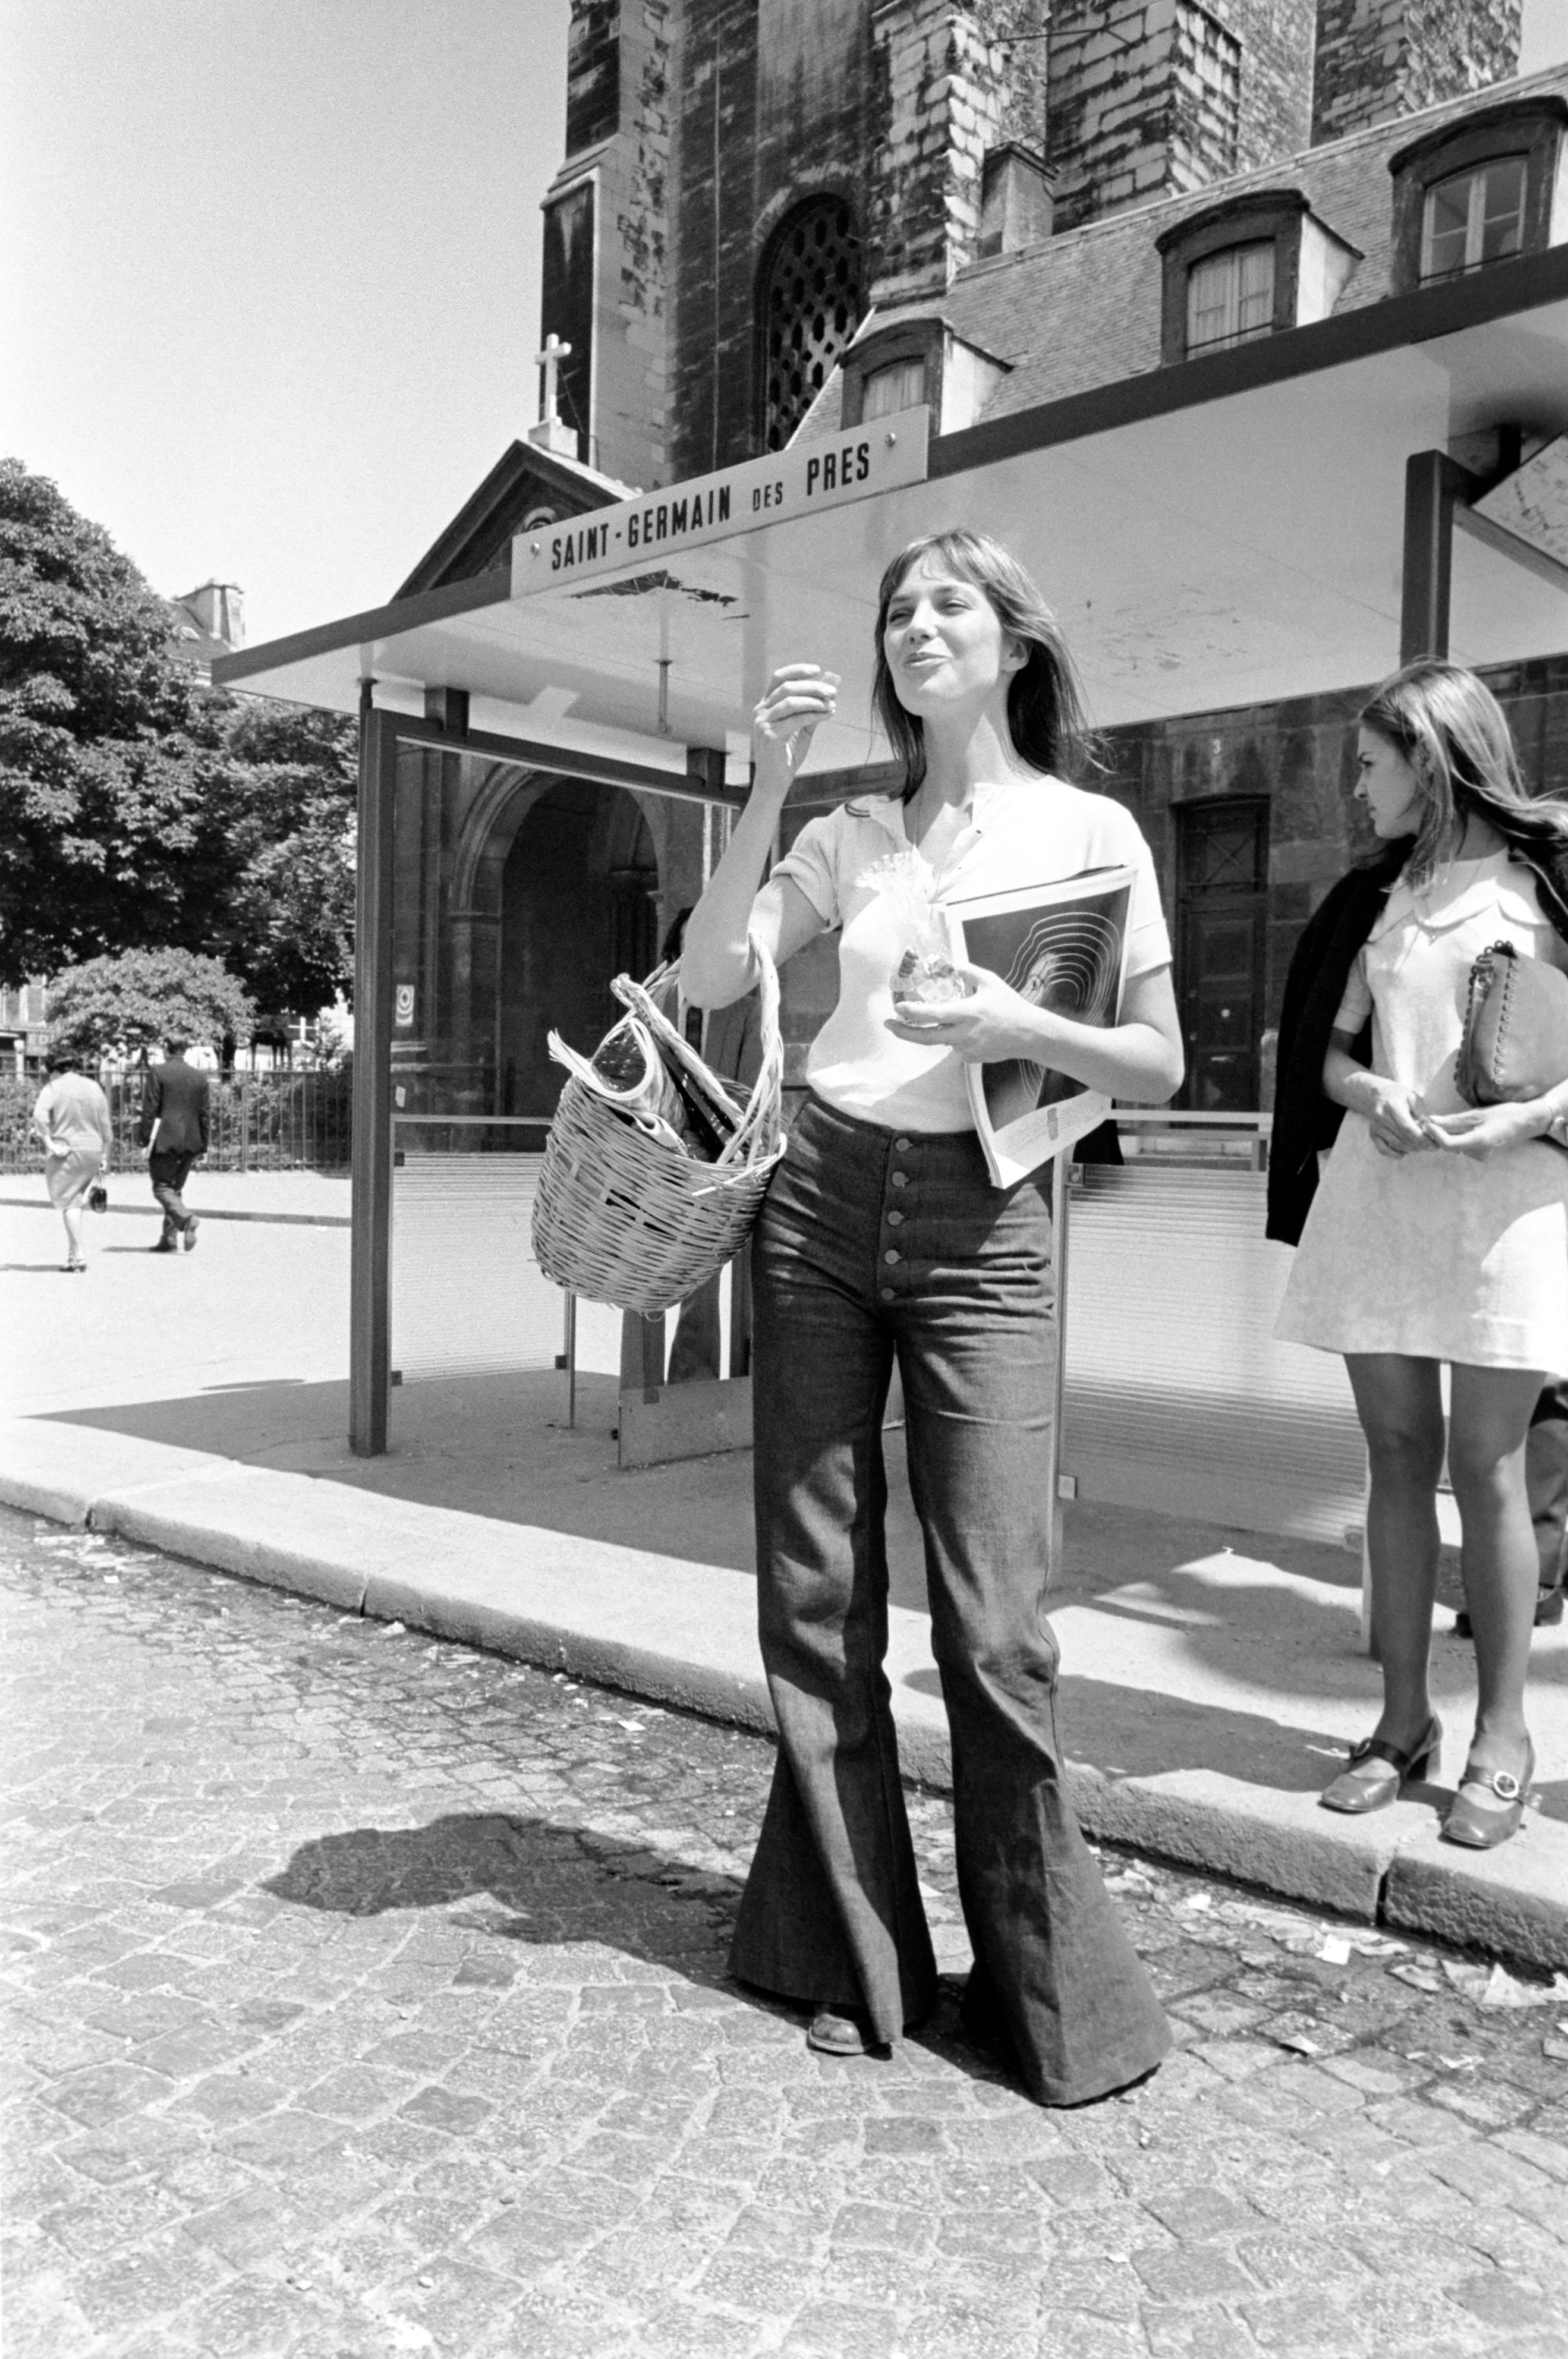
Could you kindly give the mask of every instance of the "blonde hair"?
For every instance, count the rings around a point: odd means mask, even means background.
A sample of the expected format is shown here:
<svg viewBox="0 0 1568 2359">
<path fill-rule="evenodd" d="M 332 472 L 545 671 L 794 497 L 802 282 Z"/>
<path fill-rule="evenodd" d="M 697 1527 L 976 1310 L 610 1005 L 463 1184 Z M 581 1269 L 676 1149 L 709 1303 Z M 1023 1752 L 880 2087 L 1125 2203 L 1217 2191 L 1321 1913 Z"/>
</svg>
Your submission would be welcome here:
<svg viewBox="0 0 1568 2359">
<path fill-rule="evenodd" d="M 1360 723 L 1390 743 L 1410 765 L 1421 799 L 1421 816 L 1405 867 L 1405 875 L 1418 879 L 1457 846 L 1470 816 L 1480 816 L 1517 848 L 1568 847 L 1568 807 L 1556 798 L 1532 797 L 1523 781 L 1507 717 L 1493 693 L 1472 670 L 1437 658 L 1420 658 L 1384 679 L 1359 713 Z"/>
</svg>

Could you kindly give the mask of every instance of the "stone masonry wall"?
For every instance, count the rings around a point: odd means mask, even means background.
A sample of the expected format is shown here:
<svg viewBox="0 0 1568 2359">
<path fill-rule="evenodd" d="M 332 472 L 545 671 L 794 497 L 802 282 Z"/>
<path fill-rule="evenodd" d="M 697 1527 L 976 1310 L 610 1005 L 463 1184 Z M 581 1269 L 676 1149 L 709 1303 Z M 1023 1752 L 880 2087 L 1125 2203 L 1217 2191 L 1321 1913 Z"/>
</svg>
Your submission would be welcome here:
<svg viewBox="0 0 1568 2359">
<path fill-rule="evenodd" d="M 621 0 L 572 0 L 568 37 L 566 148 L 568 157 L 580 153 L 613 134 L 619 122 L 619 92 Z"/>
<path fill-rule="evenodd" d="M 985 150 L 1007 137 L 1041 149 L 1045 125 L 1046 0 L 681 0 L 674 54 L 670 284 L 674 289 L 669 475 L 694 474 L 752 454 L 758 446 L 757 274 L 772 234 L 795 203 L 826 193 L 849 201 L 865 245 L 864 285 L 871 300 L 941 289 L 973 255 L 979 231 Z"/>
<path fill-rule="evenodd" d="M 574 0 L 569 61 L 569 155 L 547 205 L 544 330 L 557 329 L 573 347 L 561 373 L 562 415 L 583 429 L 579 456 L 625 483 L 642 486 L 662 479 L 665 469 L 667 219 L 670 133 L 670 0 Z"/>
<path fill-rule="evenodd" d="M 1522 0 L 1320 0 L 1312 137 L 1314 145 L 1486 87 L 1518 71 Z"/>
<path fill-rule="evenodd" d="M 671 285 L 675 291 L 670 407 L 670 476 L 691 475 L 748 457 L 759 447 L 757 274 L 771 234 L 796 202 L 824 193 L 846 198 L 865 235 L 873 146 L 866 0 L 685 0 L 676 45 Z"/>
<path fill-rule="evenodd" d="M 623 0 L 622 118 L 614 188 L 605 190 L 606 220 L 613 224 L 618 264 L 613 296 L 625 357 L 613 426 L 616 449 L 627 451 L 628 464 L 610 471 L 639 486 L 665 480 L 670 461 L 666 416 L 668 394 L 668 203 L 670 154 L 670 76 L 672 40 L 670 0 Z M 640 432 L 642 448 L 634 462 L 629 452 Z M 607 444 L 613 423 L 606 418 L 600 440 Z"/>
<path fill-rule="evenodd" d="M 1171 69 L 1175 28 L 1175 0 L 1062 0 L 1052 16 L 1049 68 L 1048 159 L 1057 176 L 1055 224 L 1058 231 L 1170 192 Z"/>
<path fill-rule="evenodd" d="M 985 152 L 1001 138 L 1000 60 L 975 11 L 952 0 L 887 0 L 873 13 L 872 27 L 880 128 L 869 230 L 877 264 L 873 299 L 887 303 L 944 291 L 955 270 L 972 256 L 980 233 Z"/>
<path fill-rule="evenodd" d="M 1052 17 L 1048 90 L 1049 158 L 1057 175 L 1058 230 L 1270 162 L 1304 143 L 1311 117 L 1312 0 L 1062 0 Z"/>
<path fill-rule="evenodd" d="M 1311 135 L 1316 0 L 1220 0 L 1215 11 L 1243 46 L 1236 168 L 1243 171 L 1266 167 L 1307 147 Z"/>
</svg>

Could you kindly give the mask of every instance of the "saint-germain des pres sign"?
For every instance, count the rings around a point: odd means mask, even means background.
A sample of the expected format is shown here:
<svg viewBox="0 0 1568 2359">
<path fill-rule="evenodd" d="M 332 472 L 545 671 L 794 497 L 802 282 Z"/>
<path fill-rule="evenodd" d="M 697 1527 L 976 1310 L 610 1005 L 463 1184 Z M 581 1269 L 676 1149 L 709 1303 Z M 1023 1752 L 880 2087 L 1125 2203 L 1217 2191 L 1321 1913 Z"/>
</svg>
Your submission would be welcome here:
<svg viewBox="0 0 1568 2359">
<path fill-rule="evenodd" d="M 583 578 L 799 516 L 925 479 L 930 412 L 923 405 L 835 435 L 616 504 L 583 516 L 517 534 L 512 542 L 512 596 L 573 584 Z"/>
</svg>

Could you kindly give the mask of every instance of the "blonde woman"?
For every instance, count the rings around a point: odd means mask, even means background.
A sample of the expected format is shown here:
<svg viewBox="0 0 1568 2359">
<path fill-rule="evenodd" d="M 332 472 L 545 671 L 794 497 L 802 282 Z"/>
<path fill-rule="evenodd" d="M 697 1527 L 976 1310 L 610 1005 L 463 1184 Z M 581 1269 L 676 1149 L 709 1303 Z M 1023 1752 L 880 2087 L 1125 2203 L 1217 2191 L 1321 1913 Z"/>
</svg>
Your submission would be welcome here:
<svg viewBox="0 0 1568 2359">
<path fill-rule="evenodd" d="M 1386 680 L 1359 716 L 1356 791 L 1386 851 L 1335 886 L 1302 936 L 1287 988 L 1270 1188 L 1270 1234 L 1300 1244 L 1276 1329 L 1279 1337 L 1343 1353 L 1367 1444 L 1371 1482 L 1367 1529 L 1384 1712 L 1321 1799 L 1327 1808 L 1357 1815 L 1384 1807 L 1438 1764 L 1443 1731 L 1431 1704 L 1428 1667 L 1439 1546 L 1435 1493 L 1446 1449 L 1440 1370 L 1451 1370 L 1446 1458 L 1463 1527 L 1463 1571 L 1479 1676 L 1475 1734 L 1443 1834 L 1467 1847 L 1494 1848 L 1518 1831 L 1535 1765 L 1523 1703 L 1539 1568 L 1523 1470 L 1527 1429 L 1544 1384 L 1568 1374 L 1568 1157 L 1558 1145 L 1568 1113 L 1568 1083 L 1527 1102 L 1475 1110 L 1461 1102 L 1454 1077 L 1474 960 L 1496 942 L 1568 972 L 1568 808 L 1525 794 L 1505 715 L 1482 680 L 1457 665 L 1423 659 Z"/>
</svg>

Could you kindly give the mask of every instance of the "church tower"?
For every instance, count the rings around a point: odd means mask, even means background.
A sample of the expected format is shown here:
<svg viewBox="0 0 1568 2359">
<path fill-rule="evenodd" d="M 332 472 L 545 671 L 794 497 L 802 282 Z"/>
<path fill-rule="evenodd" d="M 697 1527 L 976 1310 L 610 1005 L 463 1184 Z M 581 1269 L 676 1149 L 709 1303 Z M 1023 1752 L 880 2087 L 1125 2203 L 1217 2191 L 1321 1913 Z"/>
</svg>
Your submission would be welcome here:
<svg viewBox="0 0 1568 2359">
<path fill-rule="evenodd" d="M 642 488 L 670 479 L 667 428 L 667 239 L 665 212 L 670 164 L 672 5 L 658 0 L 573 0 L 569 42 L 565 158 L 544 201 L 541 334 L 572 347 L 556 380 L 560 416 L 577 436 L 575 458 L 606 475 Z"/>
<path fill-rule="evenodd" d="M 560 375 L 560 407 L 583 463 L 644 488 L 701 474 L 788 443 L 826 394 L 833 428 L 926 394 L 939 433 L 973 422 L 1007 372 L 982 345 L 956 345 L 944 299 L 967 268 L 1122 212 L 1273 168 L 1323 142 L 1484 86 L 1516 70 L 1520 0 L 572 0 L 565 159 L 547 199 L 542 332 L 572 347 Z M 836 372 L 858 336 L 841 409 Z"/>
</svg>

